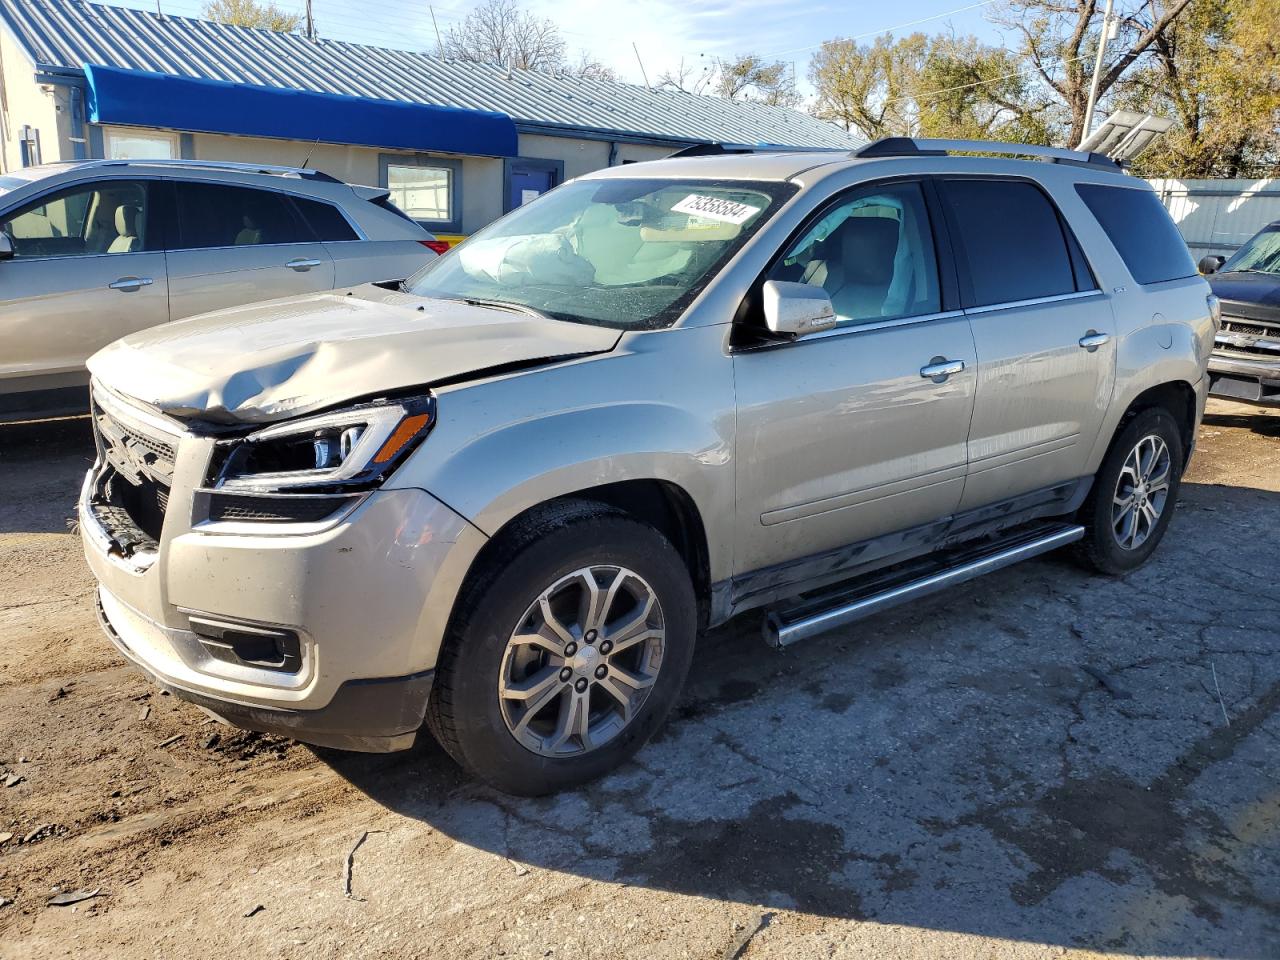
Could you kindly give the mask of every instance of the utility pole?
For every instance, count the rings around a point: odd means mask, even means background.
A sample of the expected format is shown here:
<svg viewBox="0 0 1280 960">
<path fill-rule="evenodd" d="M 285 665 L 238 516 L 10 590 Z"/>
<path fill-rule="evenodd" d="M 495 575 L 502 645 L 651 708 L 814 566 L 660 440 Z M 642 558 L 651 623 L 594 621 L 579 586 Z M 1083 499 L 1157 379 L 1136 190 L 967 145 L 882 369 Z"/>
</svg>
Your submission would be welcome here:
<svg viewBox="0 0 1280 960">
<path fill-rule="evenodd" d="M 1113 0 L 1106 0 L 1106 3 L 1101 32 L 1099 37 L 1097 55 L 1084 120 L 1081 138 L 1081 142 L 1089 136 L 1099 88 L 1105 52 L 1106 44 L 1114 35 L 1114 26 L 1112 20 L 1112 12 Z"/>
<path fill-rule="evenodd" d="M 307 39 L 311 40 L 315 40 L 315 26 L 313 13 L 312 0 L 306 0 L 305 7 L 305 34 Z"/>
</svg>

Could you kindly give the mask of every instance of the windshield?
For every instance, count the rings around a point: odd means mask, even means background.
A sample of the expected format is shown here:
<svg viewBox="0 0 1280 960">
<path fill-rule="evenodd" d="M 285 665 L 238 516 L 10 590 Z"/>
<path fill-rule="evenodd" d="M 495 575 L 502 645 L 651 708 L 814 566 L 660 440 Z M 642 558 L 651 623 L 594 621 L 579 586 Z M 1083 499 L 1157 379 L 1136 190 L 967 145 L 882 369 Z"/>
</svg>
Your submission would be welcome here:
<svg viewBox="0 0 1280 960">
<path fill-rule="evenodd" d="M 421 296 L 510 304 L 560 319 L 626 329 L 653 329 L 671 325 L 712 277 L 796 189 L 785 183 L 730 183 L 706 180 L 608 180 L 575 181 L 556 189 L 485 228 L 450 253 L 429 264 L 406 282 L 406 290 Z"/>
<path fill-rule="evenodd" d="M 1265 229 L 1253 237 L 1242 247 L 1221 267 L 1219 272 L 1248 271 L 1280 275 L 1280 226 L 1273 226 Z"/>
</svg>

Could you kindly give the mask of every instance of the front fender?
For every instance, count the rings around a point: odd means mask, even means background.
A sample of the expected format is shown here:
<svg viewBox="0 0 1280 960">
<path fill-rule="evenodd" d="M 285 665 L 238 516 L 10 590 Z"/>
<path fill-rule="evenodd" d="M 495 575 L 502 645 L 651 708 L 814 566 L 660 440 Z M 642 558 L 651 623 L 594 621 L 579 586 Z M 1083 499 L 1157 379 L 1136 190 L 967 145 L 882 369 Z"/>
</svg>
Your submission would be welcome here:
<svg viewBox="0 0 1280 960">
<path fill-rule="evenodd" d="M 692 327 L 638 335 L 609 355 L 439 391 L 437 425 L 422 446 L 394 476 L 390 485 L 418 487 L 429 491 L 490 537 L 522 512 L 553 499 L 627 480 L 659 480 L 685 490 L 701 515 L 708 540 L 712 581 L 727 577 L 732 567 L 732 527 L 735 505 L 733 372 L 724 344 L 724 327 Z"/>
</svg>

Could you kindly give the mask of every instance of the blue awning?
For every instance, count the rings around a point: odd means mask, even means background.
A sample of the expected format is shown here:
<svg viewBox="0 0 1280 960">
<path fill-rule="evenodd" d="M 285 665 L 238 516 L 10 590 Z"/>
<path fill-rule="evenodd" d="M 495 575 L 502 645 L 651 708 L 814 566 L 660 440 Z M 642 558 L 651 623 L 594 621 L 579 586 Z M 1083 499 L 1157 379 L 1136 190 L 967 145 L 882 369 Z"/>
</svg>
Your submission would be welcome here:
<svg viewBox="0 0 1280 960">
<path fill-rule="evenodd" d="M 86 64 L 88 118 L 91 122 L 308 141 L 512 158 L 518 155 L 518 137 L 512 118 L 502 113 L 209 80 Z"/>
</svg>

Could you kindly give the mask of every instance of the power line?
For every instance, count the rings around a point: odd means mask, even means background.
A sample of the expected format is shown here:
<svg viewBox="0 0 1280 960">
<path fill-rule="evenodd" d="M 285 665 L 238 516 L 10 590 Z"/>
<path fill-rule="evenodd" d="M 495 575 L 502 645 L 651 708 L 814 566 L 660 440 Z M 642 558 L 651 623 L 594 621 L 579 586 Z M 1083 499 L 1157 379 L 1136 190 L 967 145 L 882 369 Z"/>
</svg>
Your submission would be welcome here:
<svg viewBox="0 0 1280 960">
<path fill-rule="evenodd" d="M 829 42 L 852 41 L 873 37 L 948 17 L 965 12 L 990 5 L 998 0 L 981 0 L 953 10 L 855 35 L 846 37 L 834 38 L 834 41 L 824 41 L 816 44 L 763 54 L 765 58 L 785 56 L 791 54 L 819 48 Z"/>
</svg>

